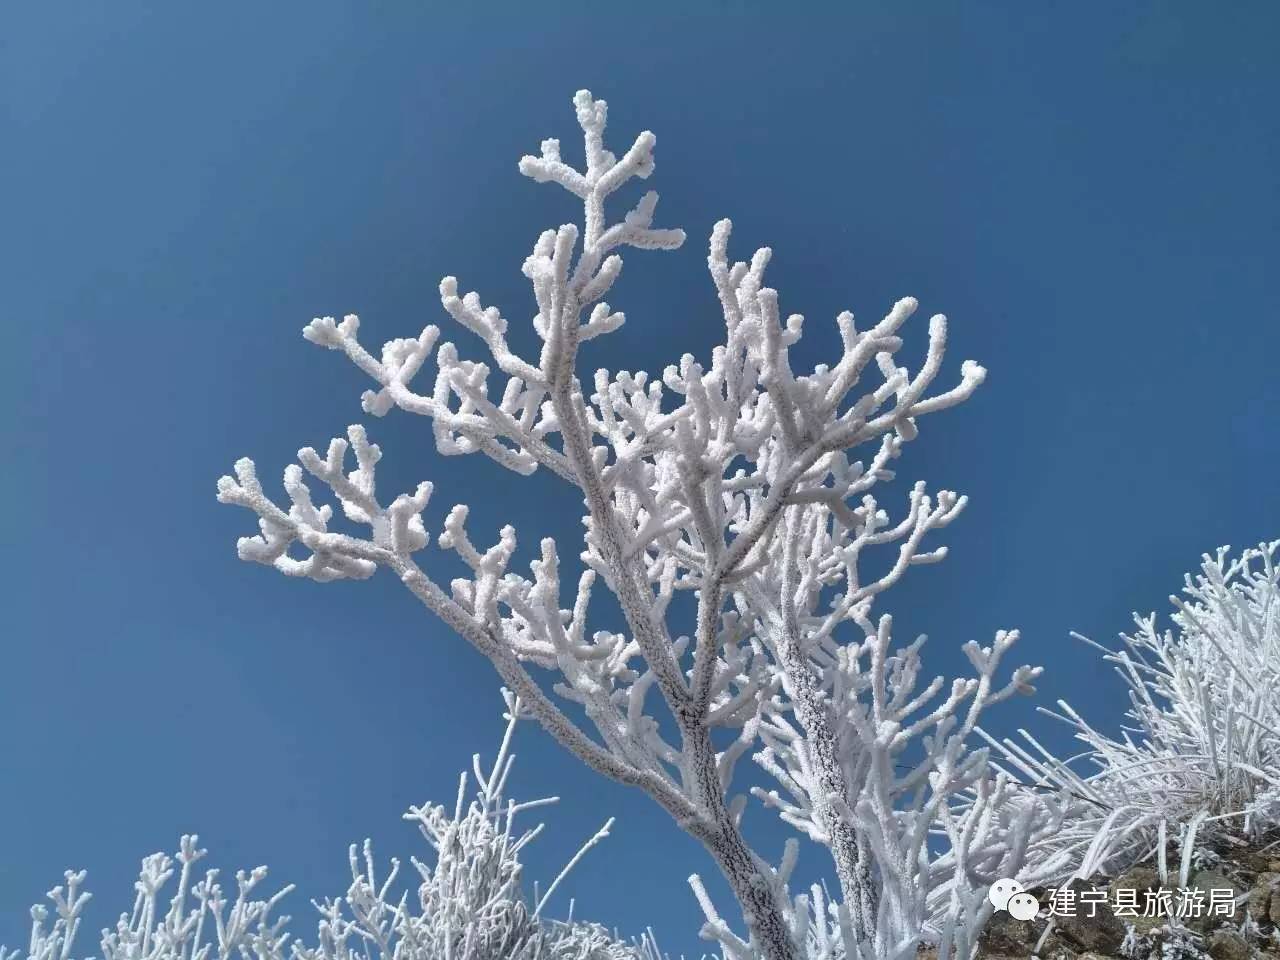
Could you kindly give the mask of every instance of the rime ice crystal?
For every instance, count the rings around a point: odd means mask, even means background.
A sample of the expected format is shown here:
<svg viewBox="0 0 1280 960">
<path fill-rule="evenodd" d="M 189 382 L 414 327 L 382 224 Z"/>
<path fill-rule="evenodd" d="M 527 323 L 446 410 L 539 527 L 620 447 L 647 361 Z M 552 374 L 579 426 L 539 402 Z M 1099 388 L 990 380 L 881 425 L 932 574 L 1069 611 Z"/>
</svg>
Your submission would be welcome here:
<svg viewBox="0 0 1280 960">
<path fill-rule="evenodd" d="M 1171 596 L 1173 630 L 1159 631 L 1155 615 L 1135 615 L 1136 632 L 1122 635 L 1121 650 L 1102 650 L 1130 691 L 1125 735 L 1117 739 L 1098 731 L 1066 703 L 1060 701 L 1061 715 L 1044 710 L 1071 725 L 1094 769 L 1084 773 L 1048 754 L 1024 731 L 1030 749 L 1010 740 L 998 744 L 1006 764 L 1031 781 L 1071 791 L 1087 801 L 1076 805 L 1065 830 L 1035 848 L 1036 874 L 1058 880 L 1070 870 L 1085 878 L 1097 870 L 1117 870 L 1156 851 L 1163 880 L 1187 884 L 1198 839 L 1206 840 L 1225 830 L 1257 838 L 1280 819 L 1280 697 L 1280 569 L 1275 562 L 1280 540 L 1245 550 L 1232 559 L 1226 546 L 1203 556 L 1200 574 L 1185 576 L 1184 597 Z M 1182 863 L 1167 864 L 1168 840 L 1179 841 Z"/>
<path fill-rule="evenodd" d="M 531 904 L 522 895 L 520 854 L 543 828 L 516 830 L 516 818 L 556 799 L 518 802 L 506 798 L 505 789 L 514 758 L 509 748 L 522 705 L 505 691 L 508 726 L 490 771 L 482 771 L 479 754 L 472 759 L 477 789 L 472 803 L 466 804 L 467 775 L 462 775 L 454 808 L 431 804 L 410 808 L 404 819 L 417 823 L 435 855 L 434 865 L 411 858 L 420 881 L 415 896 L 395 892 L 400 863 L 394 859 L 386 876 L 379 879 L 369 841 L 348 851 L 352 882 L 344 896 L 313 903 L 320 915 L 315 946 L 304 946 L 288 932 L 289 916 L 273 914 L 293 887 L 257 900 L 267 868 L 237 872 L 235 898 L 229 899 L 213 869 L 197 880 L 192 868 L 207 855 L 193 835 L 183 837 L 174 858 L 158 853 L 143 859 L 133 911 L 121 915 L 115 927 L 101 932 L 102 960 L 285 960 L 428 960 L 658 960 L 656 945 L 648 935 L 639 943 L 622 943 L 597 924 L 543 919 L 542 910 L 569 869 L 610 830 L 611 820 L 587 842 L 546 891 Z M 85 872 L 68 872 L 65 882 L 48 893 L 57 917 L 47 927 L 48 909 L 38 905 L 31 909 L 33 924 L 26 960 L 68 960 L 90 895 L 83 891 Z M 177 885 L 166 912 L 160 899 L 177 871 Z M 1 960 L 18 960 L 22 953 L 0 949 Z"/>
</svg>

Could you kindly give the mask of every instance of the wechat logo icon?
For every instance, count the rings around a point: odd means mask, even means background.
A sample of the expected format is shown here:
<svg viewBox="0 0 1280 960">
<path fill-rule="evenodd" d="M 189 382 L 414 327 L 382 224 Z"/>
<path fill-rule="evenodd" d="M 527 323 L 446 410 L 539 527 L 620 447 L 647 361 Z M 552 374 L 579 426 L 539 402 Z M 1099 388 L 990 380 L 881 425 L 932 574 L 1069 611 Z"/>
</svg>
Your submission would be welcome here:
<svg viewBox="0 0 1280 960">
<path fill-rule="evenodd" d="M 1031 895 L 1025 892 L 1019 882 L 1010 878 L 1004 878 L 992 885 L 988 893 L 988 898 L 997 911 L 1007 910 L 1014 919 L 1025 922 L 1034 918 L 1039 911 L 1039 902 Z"/>
</svg>

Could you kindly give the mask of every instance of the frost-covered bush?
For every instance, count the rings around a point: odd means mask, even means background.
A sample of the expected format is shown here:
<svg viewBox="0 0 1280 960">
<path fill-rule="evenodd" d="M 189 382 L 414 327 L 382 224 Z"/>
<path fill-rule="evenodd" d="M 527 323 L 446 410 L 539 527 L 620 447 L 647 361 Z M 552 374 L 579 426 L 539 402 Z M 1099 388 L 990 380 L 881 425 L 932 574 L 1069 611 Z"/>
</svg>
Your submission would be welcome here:
<svg viewBox="0 0 1280 960">
<path fill-rule="evenodd" d="M 259 891 L 268 871 L 265 867 L 236 873 L 234 896 L 219 885 L 217 869 L 198 875 L 196 866 L 205 856 L 194 835 L 184 836 L 173 858 L 159 852 L 143 860 L 132 911 L 122 914 L 114 928 L 101 931 L 101 960 L 367 960 L 649 960 L 658 956 L 648 936 L 641 944 L 624 944 L 599 925 L 572 920 L 559 921 L 543 918 L 542 910 L 569 869 L 597 842 L 607 836 L 611 821 L 592 837 L 544 892 L 526 900 L 519 854 L 543 828 L 517 829 L 515 818 L 556 798 L 522 803 L 506 799 L 505 790 L 514 756 L 508 750 L 521 705 L 508 695 L 507 730 L 493 765 L 486 775 L 474 757 L 475 796 L 466 805 L 467 775 L 462 775 L 455 807 L 428 805 L 410 808 L 404 819 L 415 821 L 434 852 L 434 864 L 411 859 L 420 881 L 415 894 L 397 887 L 400 864 L 394 858 L 385 878 L 377 877 L 370 843 L 349 848 L 352 882 L 344 896 L 313 903 L 321 914 L 315 941 L 306 946 L 289 932 L 290 917 L 274 914 L 293 886 L 266 896 Z M 49 891 L 55 915 L 40 905 L 32 907 L 32 933 L 27 951 L 0 949 L 0 960 L 66 960 L 72 955 L 89 894 L 83 890 L 85 872 L 66 872 L 66 883 Z"/>
<path fill-rule="evenodd" d="M 518 164 L 523 175 L 560 186 L 581 203 L 581 222 L 543 231 L 522 268 L 532 287 L 538 355 L 520 356 L 509 345 L 507 315 L 447 277 L 439 284 L 442 309 L 488 349 L 485 363 L 469 359 L 433 325 L 371 353 L 360 341 L 357 316 L 315 318 L 303 331 L 307 340 L 345 355 L 375 383 L 362 397 L 365 412 L 380 417 L 395 408 L 428 418 L 441 454 L 481 453 L 519 475 L 547 469 L 581 494 L 586 534 L 569 552 L 569 571 L 555 542 L 544 538 L 527 574 L 512 568 L 517 533 L 508 525 L 488 548 L 472 540 L 466 505 L 448 510 L 437 546 L 456 555 L 470 572 L 443 587 L 421 564 L 432 484 L 386 499 L 375 488 L 380 450 L 357 424 L 322 453 L 305 447 L 284 474 L 285 506 L 270 500 L 250 459 L 218 483 L 218 499 L 256 513 L 261 534 L 239 540 L 240 557 L 312 580 L 359 579 L 388 569 L 434 614 L 483 654 L 551 736 L 593 770 L 645 792 L 706 848 L 738 901 L 747 932 L 739 937 L 692 878 L 708 920 L 703 932 L 733 958 L 889 958 L 912 955 L 921 937 L 941 942 L 941 956 L 967 956 L 987 915 L 986 884 L 1018 873 L 1028 844 L 1053 828 L 1062 806 L 989 775 L 985 752 L 968 746 L 981 711 L 1015 693 L 1028 693 L 1038 671 L 1024 666 L 997 676 L 1017 633 L 1001 631 L 991 646 L 966 645 L 974 678 L 921 683 L 920 643 L 894 644 L 887 615 L 872 616 L 873 602 L 913 566 L 941 561 L 947 550 L 923 542 L 962 512 L 966 498 L 915 484 L 895 519 L 876 496 L 923 419 L 965 401 L 986 376 L 983 367 L 966 360 L 953 387 L 936 389 L 948 335 L 944 316 L 930 318 L 926 353 L 913 371 L 903 364 L 901 331 L 918 307 L 909 297 L 862 330 L 848 311 L 834 318 L 842 349 L 830 362 L 799 370 L 803 317 L 781 314 L 778 292 L 765 285 L 768 247 L 739 263 L 729 257 L 730 221 L 712 229 L 708 262 L 725 338 L 705 362 L 686 354 L 658 373 L 578 369 L 580 345 L 615 331 L 626 319 L 604 299 L 621 273 L 623 248 L 675 250 L 685 233 L 652 226 L 658 194 L 646 193 L 622 219 L 610 220 L 605 201 L 631 180 L 654 173 L 654 135 L 644 131 L 620 157 L 605 149 L 606 104 L 582 90 L 573 100 L 584 143 L 585 168 L 571 167 L 554 138 Z M 735 766 L 749 755 L 777 781 L 780 790 L 756 794 L 831 859 L 840 890 L 794 896 L 788 885 L 799 847 L 793 839 L 777 864 L 747 844 L 740 826 L 747 802 Z M 602 630 L 591 603 L 607 590 L 626 623 L 624 632 Z M 329 489 L 351 526 L 336 531 L 333 506 L 315 502 L 310 482 Z M 862 560 L 879 553 L 885 572 L 869 577 Z M 434 356 L 434 382 L 413 386 Z"/>
<path fill-rule="evenodd" d="M 1160 630 L 1154 615 L 1135 615 L 1136 632 L 1122 635 L 1122 648 L 1112 651 L 1099 647 L 1128 686 L 1127 722 L 1118 737 L 1098 730 L 1064 702 L 1061 715 L 1087 749 L 1071 763 L 1055 760 L 1024 733 L 1030 748 L 1004 741 L 1004 759 L 1029 779 L 1069 790 L 1083 798 L 1059 838 L 1041 845 L 1036 858 L 1068 854 L 1083 874 L 1154 855 L 1166 871 L 1179 867 L 1183 880 L 1196 855 L 1196 845 L 1221 832 L 1257 837 L 1280 823 L 1280 585 L 1276 556 L 1280 540 L 1246 550 L 1232 560 L 1226 547 L 1203 557 L 1199 575 L 1186 575 L 1183 597 L 1173 596 L 1172 629 Z M 1181 864 L 1166 863 L 1166 846 L 1173 840 L 1181 846 Z"/>
</svg>

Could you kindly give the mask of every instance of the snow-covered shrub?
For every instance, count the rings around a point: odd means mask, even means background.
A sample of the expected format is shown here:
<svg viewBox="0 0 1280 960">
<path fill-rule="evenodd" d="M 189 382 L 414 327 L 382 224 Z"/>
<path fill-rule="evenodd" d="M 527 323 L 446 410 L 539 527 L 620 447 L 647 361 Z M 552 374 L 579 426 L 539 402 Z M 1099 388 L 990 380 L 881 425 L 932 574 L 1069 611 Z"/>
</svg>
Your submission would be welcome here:
<svg viewBox="0 0 1280 960">
<path fill-rule="evenodd" d="M 400 864 L 394 858 L 384 879 L 377 876 L 370 843 L 349 848 L 352 882 L 344 896 L 314 903 L 321 916 L 314 945 L 305 946 L 288 931 L 289 916 L 273 914 L 293 887 L 266 896 L 259 892 L 268 869 L 237 872 L 234 899 L 217 883 L 217 869 L 198 877 L 195 866 L 205 855 L 194 835 L 184 836 L 173 858 L 159 852 L 143 860 L 132 911 L 121 914 L 115 928 L 101 931 L 101 960 L 359 960 L 621 960 L 656 960 L 657 952 L 648 936 L 642 944 L 622 943 L 599 925 L 572 920 L 546 920 L 541 911 L 569 869 L 597 842 L 607 836 L 612 820 L 592 837 L 544 892 L 525 899 L 520 852 L 541 832 L 541 825 L 518 831 L 514 820 L 531 809 L 555 802 L 555 798 L 522 803 L 507 799 L 504 792 L 514 757 L 509 750 L 521 704 L 508 695 L 507 729 L 493 766 L 486 775 L 476 755 L 473 766 L 477 787 L 473 801 L 466 805 L 467 775 L 463 774 L 454 808 L 433 805 L 411 808 L 404 818 L 417 823 L 434 852 L 434 864 L 411 859 L 420 880 L 415 896 L 396 888 Z M 48 892 L 55 909 L 51 925 L 47 908 L 35 905 L 27 960 L 68 960 L 90 896 L 83 888 L 85 872 L 66 872 L 66 883 Z M 23 951 L 0 949 L 0 960 L 21 960 Z M 176 888 L 168 887 L 177 872 Z"/>
<path fill-rule="evenodd" d="M 1063 701 L 1061 715 L 1087 749 L 1071 763 L 1055 759 L 1024 733 L 1030 748 L 1004 741 L 1004 759 L 1033 782 L 1067 789 L 1084 799 L 1057 840 L 1041 845 L 1036 858 L 1067 854 L 1082 874 L 1154 855 L 1166 873 L 1176 870 L 1184 883 L 1197 855 L 1197 839 L 1203 843 L 1222 831 L 1256 838 L 1280 823 L 1280 599 L 1280 573 L 1275 562 L 1280 540 L 1246 550 L 1232 560 L 1226 547 L 1203 557 L 1199 575 L 1186 575 L 1183 597 L 1171 596 L 1173 630 L 1159 630 L 1155 616 L 1135 616 L 1136 632 L 1123 635 L 1120 650 L 1100 649 L 1128 686 L 1127 723 L 1117 738 L 1099 731 Z M 1181 862 L 1166 862 L 1167 841 L 1179 842 Z"/>
<path fill-rule="evenodd" d="M 486 656 L 551 736 L 595 771 L 646 792 L 707 849 L 737 898 L 748 932 L 737 937 L 693 880 L 708 919 L 704 931 L 732 957 L 778 959 L 908 956 L 924 936 L 966 956 L 989 910 L 985 884 L 1017 873 L 1033 831 L 1051 829 L 1058 810 L 1032 814 L 1042 800 L 989 777 L 985 753 L 967 744 L 981 710 L 1016 692 L 1029 692 L 1037 671 L 1021 666 L 1003 683 L 995 675 L 1017 632 L 1001 632 L 991 647 L 966 646 L 977 677 L 918 688 L 920 643 L 894 647 L 888 617 L 872 617 L 873 601 L 913 566 L 943 560 L 947 549 L 922 542 L 961 513 L 966 498 L 916 484 L 897 520 L 873 496 L 925 417 L 964 402 L 985 378 L 983 367 L 966 360 L 954 387 L 930 392 L 943 366 L 947 319 L 931 317 L 925 356 L 913 372 L 899 363 L 900 331 L 918 307 L 909 297 L 863 330 L 848 311 L 835 318 L 843 349 L 832 363 L 797 371 L 803 317 L 781 315 L 778 293 L 764 284 L 768 247 L 741 263 L 729 258 L 730 221 L 714 225 L 708 261 L 725 336 L 706 364 L 687 354 L 658 374 L 601 371 L 579 376 L 579 346 L 618 329 L 625 317 L 603 300 L 622 270 L 622 248 L 675 250 L 685 233 L 652 226 L 658 195 L 647 192 L 623 218 L 610 221 L 605 200 L 631 180 L 654 173 L 654 135 L 644 131 L 619 158 L 605 148 L 606 105 L 583 90 L 573 100 L 585 147 L 585 170 L 569 166 L 553 138 L 518 166 L 533 181 L 556 183 L 582 203 L 582 221 L 542 232 L 524 266 L 537 308 L 531 323 L 542 344 L 536 358 L 512 351 L 505 314 L 447 276 L 440 284 L 442 309 L 486 346 L 491 362 L 471 361 L 433 325 L 371 353 L 360 342 L 357 316 L 316 318 L 302 331 L 309 341 L 344 354 L 374 381 L 362 407 L 376 417 L 398 409 L 429 418 L 442 454 L 481 453 L 520 475 L 547 469 L 580 492 L 586 513 L 577 590 L 562 581 L 560 550 L 547 538 L 527 574 L 510 569 L 517 536 L 509 525 L 487 549 L 472 542 L 465 505 L 449 510 L 438 543 L 471 569 L 445 589 L 420 564 L 432 484 L 389 499 L 377 494 L 374 471 L 382 452 L 357 424 L 323 453 L 304 447 L 284 475 L 287 506 L 269 500 L 250 459 L 218 483 L 218 499 L 256 513 L 261 535 L 239 540 L 239 556 L 300 578 L 357 580 L 387 568 L 435 615 Z M 839 896 L 792 895 L 787 885 L 798 849 L 793 841 L 777 866 L 747 844 L 740 827 L 746 800 L 735 783 L 735 764 L 746 754 L 761 763 L 787 795 L 762 794 L 803 836 L 827 849 L 839 881 Z M 600 581 L 627 623 L 623 634 L 592 628 L 591 599 Z M 331 529 L 333 506 L 314 503 L 308 478 L 327 488 L 362 535 Z M 885 574 L 868 578 L 861 560 L 877 551 L 892 558 Z M 412 386 L 434 353 L 434 384 Z M 584 708 L 585 724 L 560 709 L 563 700 Z M 697 613 L 672 599 L 691 592 Z"/>
</svg>

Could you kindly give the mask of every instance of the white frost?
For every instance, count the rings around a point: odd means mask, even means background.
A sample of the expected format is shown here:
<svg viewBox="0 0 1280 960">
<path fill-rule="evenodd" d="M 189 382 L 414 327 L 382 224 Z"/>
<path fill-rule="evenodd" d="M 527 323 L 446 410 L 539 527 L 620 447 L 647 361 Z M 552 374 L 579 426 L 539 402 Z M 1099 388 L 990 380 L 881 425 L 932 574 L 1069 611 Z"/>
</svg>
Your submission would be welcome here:
<svg viewBox="0 0 1280 960">
<path fill-rule="evenodd" d="M 791 350 L 803 333 L 803 317 L 781 314 L 778 292 L 764 284 L 769 248 L 740 263 L 729 257 L 730 221 L 715 224 L 707 260 L 726 332 L 707 363 L 686 355 L 660 372 L 580 373 L 579 344 L 617 329 L 626 318 L 604 300 L 622 269 L 621 250 L 680 248 L 685 233 L 653 226 L 658 194 L 649 192 L 622 219 L 610 221 L 605 200 L 628 181 L 654 173 L 654 135 L 642 132 L 620 158 L 604 148 L 606 104 L 582 90 L 573 99 L 585 146 L 586 170 L 569 167 L 553 139 L 518 166 L 531 180 L 558 184 L 583 202 L 582 221 L 543 231 L 523 265 L 537 309 L 531 323 L 542 343 L 538 356 L 520 357 L 508 345 L 506 315 L 447 276 L 439 285 L 443 310 L 484 345 L 487 361 L 470 360 L 433 325 L 371 353 L 358 341 L 358 319 L 318 318 L 305 328 L 306 339 L 347 355 L 375 384 L 363 397 L 365 411 L 380 416 L 394 408 L 427 417 L 442 454 L 482 454 L 519 475 L 547 469 L 580 491 L 586 510 L 582 574 L 575 585 L 562 583 L 558 545 L 547 539 L 527 573 L 510 568 L 517 532 L 506 526 L 491 547 L 472 541 L 465 506 L 451 510 L 439 541 L 472 571 L 445 589 L 426 574 L 412 555 L 426 545 L 427 483 L 387 504 L 374 487 L 378 451 L 355 426 L 323 456 L 308 448 L 286 475 L 287 508 L 268 500 L 248 460 L 219 483 L 218 499 L 256 512 L 261 535 L 240 541 L 241 557 L 314 579 L 360 578 L 387 567 L 436 615 L 486 656 L 546 730 L 595 771 L 647 792 L 707 848 L 738 899 L 747 932 L 736 936 L 694 879 L 712 937 L 728 957 L 909 957 L 922 937 L 941 942 L 941 957 L 967 956 L 988 912 L 985 883 L 1017 874 L 1026 849 L 1064 810 L 990 776 L 985 753 L 965 746 L 981 711 L 1015 693 L 1028 693 L 1039 670 L 1018 666 L 1005 681 L 996 676 L 1017 633 L 1001 631 L 990 647 L 966 644 L 974 679 L 919 684 L 921 644 L 895 645 L 888 615 L 872 616 L 873 603 L 912 566 L 943 560 L 946 550 L 924 542 L 960 514 L 966 498 L 916 483 L 896 519 L 875 493 L 926 417 L 965 401 L 985 378 L 984 368 L 966 360 L 955 384 L 937 387 L 949 328 L 943 315 L 930 318 L 926 354 L 914 368 L 901 356 L 901 330 L 918 308 L 909 297 L 862 330 L 848 311 L 834 318 L 843 346 L 831 363 L 797 371 Z M 804 837 L 828 849 L 840 881 L 839 897 L 788 891 L 796 844 L 776 867 L 747 845 L 739 828 L 746 802 L 735 787 L 735 764 L 748 754 L 778 781 L 779 790 L 755 794 Z M 625 633 L 591 630 L 587 607 L 599 579 L 626 616 Z M 314 507 L 304 473 L 332 493 L 350 521 L 372 526 L 371 538 L 330 531 L 331 509 Z M 538 681 L 548 673 L 558 697 L 584 706 L 591 729 L 571 721 Z M 697 619 L 685 623 L 669 611 L 679 590 L 696 595 Z M 889 553 L 888 572 L 868 579 L 860 563 L 867 552 Z M 736 730 L 739 739 L 723 752 L 712 744 L 717 728 Z M 666 739 L 653 711 L 666 710 L 678 736 Z"/>
</svg>

